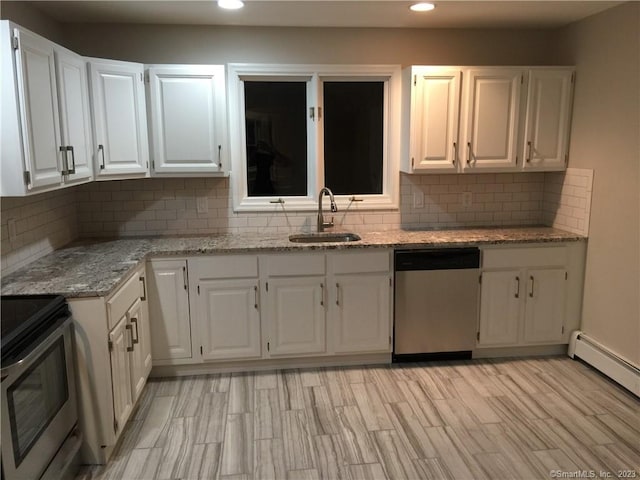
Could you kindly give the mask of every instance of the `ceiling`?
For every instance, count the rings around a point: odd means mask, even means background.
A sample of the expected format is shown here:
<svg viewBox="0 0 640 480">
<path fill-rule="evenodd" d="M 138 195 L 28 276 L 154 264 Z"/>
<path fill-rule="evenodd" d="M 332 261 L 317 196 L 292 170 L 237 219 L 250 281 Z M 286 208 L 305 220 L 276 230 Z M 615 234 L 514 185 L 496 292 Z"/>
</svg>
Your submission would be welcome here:
<svg viewBox="0 0 640 480">
<path fill-rule="evenodd" d="M 59 22 L 174 24 L 210 25 L 333 27 L 390 27 L 413 28 L 557 28 L 594 14 L 621 3 L 612 1 L 559 1 L 549 0 L 527 1 L 483 1 L 435 0 L 436 10 L 418 14 L 407 9 L 413 2 L 402 0 L 245 0 L 245 8 L 235 11 L 228 11 L 218 8 L 214 0 L 191 1 L 187 0 L 158 1 L 154 0 L 138 1 L 125 0 L 113 1 L 34 1 L 30 3 Z"/>
</svg>

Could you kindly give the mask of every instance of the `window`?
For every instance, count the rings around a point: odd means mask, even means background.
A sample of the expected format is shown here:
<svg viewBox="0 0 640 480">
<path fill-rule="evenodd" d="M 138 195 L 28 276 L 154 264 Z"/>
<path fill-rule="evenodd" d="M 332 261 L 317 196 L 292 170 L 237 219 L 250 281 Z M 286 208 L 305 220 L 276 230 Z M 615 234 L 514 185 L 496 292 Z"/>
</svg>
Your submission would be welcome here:
<svg viewBox="0 0 640 480">
<path fill-rule="evenodd" d="M 324 185 L 333 190 L 339 207 L 346 208 L 353 199 L 363 200 L 358 209 L 393 208 L 398 204 L 399 110 L 399 67 L 389 66 L 229 65 L 229 104 L 234 210 L 239 211 L 273 211 L 275 204 L 283 202 L 286 210 L 311 210 L 317 208 L 317 193 Z"/>
</svg>

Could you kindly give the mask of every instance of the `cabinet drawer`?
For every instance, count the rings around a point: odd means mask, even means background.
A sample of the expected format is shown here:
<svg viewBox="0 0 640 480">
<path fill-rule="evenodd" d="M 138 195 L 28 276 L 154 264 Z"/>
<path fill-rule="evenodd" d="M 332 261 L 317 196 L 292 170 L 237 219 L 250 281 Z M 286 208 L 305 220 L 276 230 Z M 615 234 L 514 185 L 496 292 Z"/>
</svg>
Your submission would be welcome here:
<svg viewBox="0 0 640 480">
<path fill-rule="evenodd" d="M 191 271 L 191 265 L 195 265 L 200 279 L 213 278 L 245 278 L 258 276 L 258 261 L 256 255 L 223 255 L 218 256 L 191 258 L 189 261 Z"/>
<path fill-rule="evenodd" d="M 138 269 L 120 288 L 107 302 L 108 322 L 108 328 L 112 329 L 117 323 L 126 313 L 136 300 L 140 298 L 142 294 L 142 289 L 140 279 L 140 271 Z"/>
<path fill-rule="evenodd" d="M 263 256 L 261 262 L 270 277 L 277 276 L 304 275 L 325 275 L 325 255 L 322 253 L 316 253 L 314 254 L 293 254 L 273 255 Z"/>
<path fill-rule="evenodd" d="M 336 274 L 355 273 L 382 272 L 388 272 L 390 269 L 390 255 L 388 250 L 371 252 L 367 251 L 355 252 L 333 253 L 328 256 L 328 261 L 332 272 Z"/>
<path fill-rule="evenodd" d="M 567 262 L 567 250 L 565 246 L 560 246 L 546 247 L 543 246 L 539 247 L 513 248 L 503 248 L 487 249 L 483 250 L 482 268 L 536 267 L 557 266 L 565 266 Z"/>
</svg>

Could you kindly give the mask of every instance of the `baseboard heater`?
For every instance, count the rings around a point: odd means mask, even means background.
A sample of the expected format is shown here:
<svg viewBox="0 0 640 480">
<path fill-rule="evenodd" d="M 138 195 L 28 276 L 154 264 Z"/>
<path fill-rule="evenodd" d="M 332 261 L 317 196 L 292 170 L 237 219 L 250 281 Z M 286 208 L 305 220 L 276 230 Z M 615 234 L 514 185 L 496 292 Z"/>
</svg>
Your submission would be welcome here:
<svg viewBox="0 0 640 480">
<path fill-rule="evenodd" d="M 572 358 L 579 358 L 601 372 L 627 389 L 635 395 L 640 397 L 640 369 L 609 350 L 609 349 L 587 335 L 580 331 L 574 331 L 571 336 L 568 351 L 568 355 Z"/>
</svg>

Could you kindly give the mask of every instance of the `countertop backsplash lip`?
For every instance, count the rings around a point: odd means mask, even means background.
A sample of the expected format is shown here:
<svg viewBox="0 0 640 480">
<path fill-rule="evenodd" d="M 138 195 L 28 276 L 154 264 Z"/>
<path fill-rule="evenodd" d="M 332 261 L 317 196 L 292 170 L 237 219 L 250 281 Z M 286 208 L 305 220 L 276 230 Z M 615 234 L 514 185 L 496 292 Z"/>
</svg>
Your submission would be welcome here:
<svg viewBox="0 0 640 480">
<path fill-rule="evenodd" d="M 363 239 L 355 242 L 311 244 L 291 243 L 287 234 L 279 233 L 257 234 L 253 233 L 201 235 L 82 239 L 53 252 L 2 278 L 2 295 L 57 294 L 70 298 L 109 296 L 142 262 L 151 257 L 158 257 L 250 253 L 266 253 L 333 250 L 350 250 L 368 248 L 387 248 L 406 249 L 440 247 L 476 246 L 496 244 L 537 243 L 575 241 L 586 240 L 586 236 L 550 227 L 537 226 L 480 227 L 424 230 L 404 229 L 375 232 L 357 232 Z"/>
</svg>

